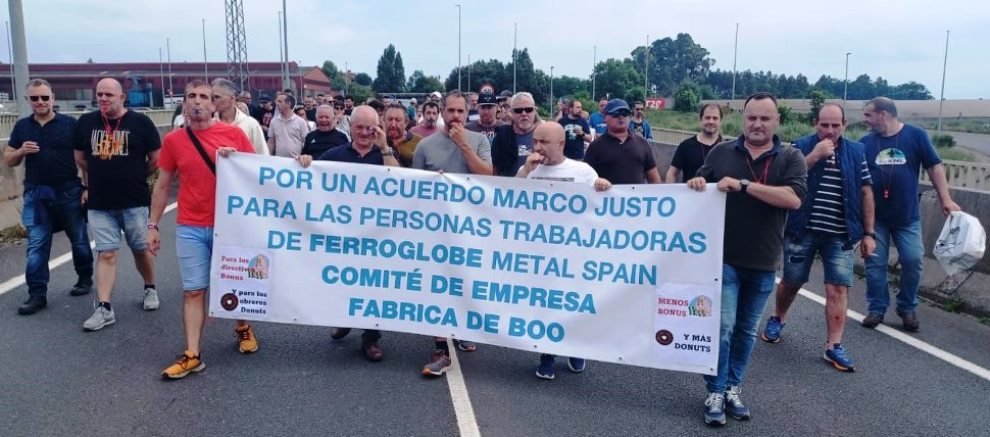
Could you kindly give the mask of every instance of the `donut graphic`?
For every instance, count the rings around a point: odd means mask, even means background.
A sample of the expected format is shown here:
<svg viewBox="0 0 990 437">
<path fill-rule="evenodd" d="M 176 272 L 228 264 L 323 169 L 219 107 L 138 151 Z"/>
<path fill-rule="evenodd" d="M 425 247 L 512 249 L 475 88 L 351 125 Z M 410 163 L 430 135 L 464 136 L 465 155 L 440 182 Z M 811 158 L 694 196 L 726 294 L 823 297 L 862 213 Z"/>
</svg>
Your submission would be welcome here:
<svg viewBox="0 0 990 437">
<path fill-rule="evenodd" d="M 223 308 L 228 311 L 234 311 L 238 306 L 239 300 L 235 293 L 225 293 L 221 298 L 220 303 Z"/>
<path fill-rule="evenodd" d="M 655 336 L 656 340 L 659 344 L 664 346 L 668 345 L 672 343 L 674 338 L 673 334 L 667 330 L 658 330 Z"/>
</svg>

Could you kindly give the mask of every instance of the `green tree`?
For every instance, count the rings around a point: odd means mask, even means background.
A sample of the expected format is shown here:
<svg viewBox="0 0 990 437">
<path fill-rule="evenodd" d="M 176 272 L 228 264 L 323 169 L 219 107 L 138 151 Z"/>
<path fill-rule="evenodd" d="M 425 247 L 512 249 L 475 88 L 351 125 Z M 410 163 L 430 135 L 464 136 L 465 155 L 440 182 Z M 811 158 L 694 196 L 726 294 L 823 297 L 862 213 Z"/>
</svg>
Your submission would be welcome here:
<svg viewBox="0 0 990 437">
<path fill-rule="evenodd" d="M 587 90 L 590 89 L 590 81 L 569 76 L 554 77 L 554 95 L 562 97 L 570 97 L 574 98 L 578 93 L 583 92 L 587 95 Z"/>
<path fill-rule="evenodd" d="M 438 77 L 430 76 L 425 75 L 422 70 L 415 70 L 408 80 L 406 91 L 414 93 L 421 93 L 444 92 L 445 90 L 443 85 L 440 81 Z"/>
<path fill-rule="evenodd" d="M 361 72 L 356 74 L 354 80 L 358 85 L 367 86 L 371 86 L 373 83 L 373 79 L 366 73 Z"/>
<path fill-rule="evenodd" d="M 809 91 L 807 96 L 810 100 L 810 111 L 808 114 L 808 119 L 813 125 L 818 117 L 818 115 L 828 96 L 824 91 L 816 88 L 811 88 Z"/>
<path fill-rule="evenodd" d="M 701 92 L 700 87 L 692 81 L 683 81 L 674 95 L 674 110 L 681 112 L 695 112 L 700 108 Z"/>
<path fill-rule="evenodd" d="M 403 92 L 406 84 L 406 79 L 401 54 L 395 50 L 394 45 L 390 44 L 384 51 L 377 64 L 376 77 L 372 83 L 371 88 L 378 93 L 397 92 Z"/>
<path fill-rule="evenodd" d="M 701 84 L 715 62 L 709 55 L 709 51 L 695 42 L 689 33 L 679 33 L 673 40 L 669 37 L 652 41 L 649 48 L 649 85 L 662 95 L 670 95 L 674 93 L 680 83 L 688 79 Z M 642 72 L 646 61 L 643 47 L 638 47 L 631 52 L 632 58 L 637 71 Z"/>
<path fill-rule="evenodd" d="M 933 100 L 934 98 L 929 90 L 923 85 L 914 81 L 911 81 L 906 83 L 898 85 L 891 90 L 889 97 L 893 99 L 904 100 Z"/>
<path fill-rule="evenodd" d="M 321 69 L 326 76 L 330 79 L 331 85 L 335 89 L 343 90 L 346 84 L 346 80 L 343 72 L 341 72 L 331 60 L 325 60 L 321 68 Z"/>
<path fill-rule="evenodd" d="M 596 92 L 601 96 L 608 95 L 609 98 L 622 98 L 628 100 L 637 100 L 643 97 L 642 76 L 630 59 L 620 60 L 611 58 L 600 62 L 595 66 Z M 638 93 L 633 91 L 638 89 Z"/>
</svg>

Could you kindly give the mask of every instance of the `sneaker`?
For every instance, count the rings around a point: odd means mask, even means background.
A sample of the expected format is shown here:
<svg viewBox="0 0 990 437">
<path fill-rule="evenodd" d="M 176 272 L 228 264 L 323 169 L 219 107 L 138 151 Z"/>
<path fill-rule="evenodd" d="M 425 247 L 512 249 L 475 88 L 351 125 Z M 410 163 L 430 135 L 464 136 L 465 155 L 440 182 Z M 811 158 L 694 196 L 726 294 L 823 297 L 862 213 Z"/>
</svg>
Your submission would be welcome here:
<svg viewBox="0 0 990 437">
<path fill-rule="evenodd" d="M 143 309 L 146 311 L 150 311 L 157 310 L 160 305 L 156 289 L 154 288 L 145 288 L 144 292 L 143 305 Z"/>
<path fill-rule="evenodd" d="M 251 325 L 248 325 L 243 328 L 235 328 L 235 332 L 238 339 L 239 351 L 246 354 L 255 352 L 258 350 L 259 346 Z"/>
<path fill-rule="evenodd" d="M 456 342 L 459 350 L 466 352 L 473 352 L 477 350 L 477 345 L 473 342 L 465 340 L 458 340 Z"/>
<path fill-rule="evenodd" d="M 18 314 L 23 315 L 30 315 L 38 312 L 43 309 L 47 306 L 47 298 L 40 296 L 30 296 L 18 309 Z"/>
<path fill-rule="evenodd" d="M 72 296 L 81 296 L 90 293 L 93 284 L 92 280 L 81 280 L 72 287 L 69 293 Z"/>
<path fill-rule="evenodd" d="M 540 359 L 540 363 L 537 368 L 535 373 L 538 378 L 549 380 L 553 380 L 555 377 L 554 363 L 555 365 L 555 355 L 541 354 Z"/>
<path fill-rule="evenodd" d="M 897 313 L 902 319 L 902 323 L 904 331 L 913 332 L 917 332 L 920 328 L 920 324 L 914 311 L 902 312 L 898 310 Z"/>
<path fill-rule="evenodd" d="M 569 357 L 567 361 L 569 370 L 575 373 L 581 373 L 585 371 L 586 367 L 586 363 L 584 359 L 580 358 Z"/>
<path fill-rule="evenodd" d="M 199 372 L 205 369 L 205 364 L 198 355 L 192 355 L 189 351 L 185 351 L 184 353 L 178 356 L 176 362 L 165 369 L 162 373 L 162 377 L 168 379 L 180 379 L 186 376 L 191 372 Z"/>
<path fill-rule="evenodd" d="M 339 328 L 333 327 L 335 328 L 331 328 L 331 336 L 330 334 L 332 340 L 339 340 L 345 338 L 350 332 L 352 328 Z"/>
<path fill-rule="evenodd" d="M 93 315 L 84 322 L 83 327 L 85 330 L 92 331 L 96 331 L 115 323 L 115 315 L 112 309 L 108 309 L 101 305 L 97 305 Z"/>
<path fill-rule="evenodd" d="M 869 313 L 863 320 L 861 323 L 862 326 L 871 329 L 875 328 L 882 323 L 884 319 L 884 315 L 879 313 Z"/>
<path fill-rule="evenodd" d="M 740 386 L 729 386 L 728 390 L 725 394 L 725 413 L 737 420 L 746 420 L 750 419 L 750 410 L 742 402 L 740 397 L 741 391 Z"/>
<path fill-rule="evenodd" d="M 452 362 L 447 351 L 438 348 L 432 355 L 430 361 L 422 370 L 423 375 L 442 376 L 451 366 Z"/>
<path fill-rule="evenodd" d="M 826 350 L 823 356 L 824 359 L 832 364 L 837 370 L 845 372 L 854 372 L 854 365 L 852 360 L 847 356 L 845 351 L 841 344 L 837 343 Z"/>
<path fill-rule="evenodd" d="M 383 358 L 383 351 L 379 345 L 377 341 L 373 342 L 367 342 L 362 345 L 362 350 L 367 360 L 373 362 L 380 362 Z"/>
<path fill-rule="evenodd" d="M 706 424 L 709 425 L 720 426 L 726 424 L 726 417 L 724 408 L 725 404 L 725 396 L 721 393 L 709 393 L 709 394 L 705 402 L 706 409 L 704 419 Z"/>
<path fill-rule="evenodd" d="M 771 316 L 768 320 L 764 330 L 761 334 L 761 339 L 769 343 L 774 344 L 779 342 L 782 329 L 785 325 L 780 318 Z"/>
</svg>

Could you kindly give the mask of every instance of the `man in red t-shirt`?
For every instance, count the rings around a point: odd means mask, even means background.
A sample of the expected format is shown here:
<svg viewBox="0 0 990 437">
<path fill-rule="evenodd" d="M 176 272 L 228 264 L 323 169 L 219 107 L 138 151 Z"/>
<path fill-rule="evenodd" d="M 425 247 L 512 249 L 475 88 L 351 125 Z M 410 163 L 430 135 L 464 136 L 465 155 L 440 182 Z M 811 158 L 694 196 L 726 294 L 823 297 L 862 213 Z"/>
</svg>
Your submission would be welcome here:
<svg viewBox="0 0 990 437">
<path fill-rule="evenodd" d="M 152 197 L 148 240 L 151 251 L 156 256 L 162 245 L 157 223 L 163 215 L 170 189 L 176 175 L 181 175 L 178 202 L 176 245 L 184 292 L 184 307 L 183 320 L 187 346 L 185 352 L 162 373 L 163 377 L 173 379 L 183 378 L 191 372 L 198 372 L 206 368 L 200 356 L 200 341 L 206 317 L 206 293 L 209 286 L 212 251 L 216 178 L 214 170 L 205 160 L 219 155 L 225 157 L 234 152 L 254 153 L 254 149 L 246 135 L 239 128 L 213 119 L 212 87 L 204 81 L 194 80 L 185 87 L 184 112 L 187 116 L 186 126 L 192 131 L 174 130 L 165 136 L 159 159 L 160 173 Z M 258 344 L 251 327 L 246 321 L 238 320 L 236 329 L 241 353 L 257 352 Z M 191 135 L 197 138 L 206 156 L 198 151 Z"/>
</svg>

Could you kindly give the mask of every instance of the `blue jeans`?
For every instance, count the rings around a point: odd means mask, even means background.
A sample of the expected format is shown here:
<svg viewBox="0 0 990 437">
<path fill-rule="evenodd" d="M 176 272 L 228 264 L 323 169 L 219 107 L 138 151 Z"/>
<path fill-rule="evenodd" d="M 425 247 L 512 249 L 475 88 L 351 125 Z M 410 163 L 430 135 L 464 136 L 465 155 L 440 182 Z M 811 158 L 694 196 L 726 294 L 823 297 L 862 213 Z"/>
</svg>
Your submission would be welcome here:
<svg viewBox="0 0 990 437">
<path fill-rule="evenodd" d="M 803 235 L 786 238 L 784 242 L 782 281 L 786 284 L 793 285 L 802 285 L 808 282 L 811 268 L 817 254 L 821 254 L 825 283 L 850 288 L 853 284 L 853 249 L 843 236 L 836 236 L 814 231 L 807 231 Z"/>
<path fill-rule="evenodd" d="M 755 345 L 758 328 L 765 306 L 774 288 L 775 272 L 750 269 L 723 264 L 721 319 L 717 376 L 704 375 L 708 392 L 724 393 L 729 385 L 741 385 L 753 349 Z"/>
<path fill-rule="evenodd" d="M 182 282 L 184 291 L 190 292 L 208 289 L 210 284 L 210 272 L 214 238 L 214 227 L 183 225 L 178 225 L 176 229 L 176 249 Z"/>
<path fill-rule="evenodd" d="M 50 275 L 48 264 L 51 253 L 52 235 L 59 229 L 64 230 L 71 244 L 73 263 L 80 282 L 92 282 L 94 257 L 89 243 L 84 211 L 81 202 L 82 189 L 78 182 L 56 187 L 54 200 L 50 201 L 47 215 L 38 215 L 35 207 L 45 207 L 37 204 L 34 188 L 26 188 L 24 194 L 24 208 L 22 212 L 22 221 L 28 232 L 27 259 L 25 274 L 29 296 L 46 297 Z"/>
<path fill-rule="evenodd" d="M 889 305 L 890 299 L 887 277 L 889 252 L 891 240 L 898 251 L 898 261 L 901 266 L 900 283 L 900 290 L 897 296 L 897 310 L 902 313 L 914 312 L 918 303 L 918 291 L 922 273 L 924 252 L 921 233 L 921 224 L 919 219 L 902 226 L 891 226 L 877 219 L 875 225 L 876 237 L 876 249 L 873 256 L 865 260 L 868 308 L 868 313 L 884 315 Z"/>
</svg>

